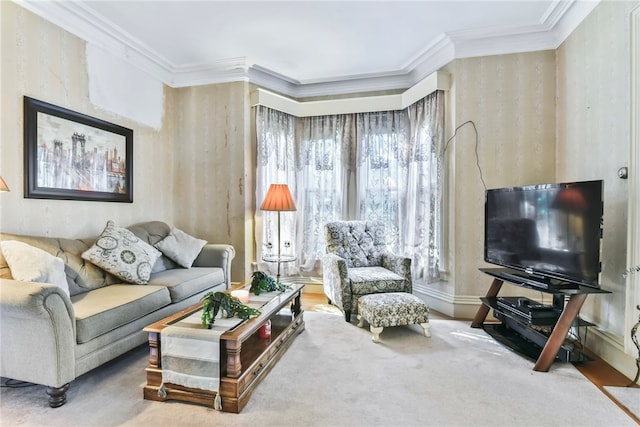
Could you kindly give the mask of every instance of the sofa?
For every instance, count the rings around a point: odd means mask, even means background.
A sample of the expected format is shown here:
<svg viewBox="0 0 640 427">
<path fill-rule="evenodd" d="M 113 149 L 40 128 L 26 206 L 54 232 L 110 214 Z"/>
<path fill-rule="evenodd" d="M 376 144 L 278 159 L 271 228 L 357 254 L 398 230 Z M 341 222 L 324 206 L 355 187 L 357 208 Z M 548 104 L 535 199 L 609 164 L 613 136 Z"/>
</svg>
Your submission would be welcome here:
<svg viewBox="0 0 640 427">
<path fill-rule="evenodd" d="M 159 250 L 154 265 L 138 266 L 138 270 L 147 273 L 145 281 L 136 283 L 136 279 L 111 273 L 87 260 L 92 250 L 105 257 L 107 252 L 98 246 L 100 241 L 106 242 L 104 232 L 99 237 L 87 239 L 70 239 L 0 233 L 0 294 L 1 356 L 0 375 L 4 378 L 45 385 L 50 407 L 60 407 L 66 402 L 66 393 L 71 382 L 79 376 L 147 342 L 148 337 L 143 328 L 198 302 L 206 292 L 229 289 L 231 264 L 236 252 L 232 246 L 225 244 L 210 244 L 203 240 L 190 238 L 199 245 L 189 250 L 196 256 L 187 269 Z M 11 263 L 6 256 L 10 245 L 22 245 L 51 257 L 55 261 L 62 260 L 63 285 L 31 281 L 17 280 L 12 275 Z M 119 229 L 128 234 L 126 244 L 136 240 L 136 245 L 155 248 L 180 231 L 164 222 L 150 221 Z M 119 257 L 128 262 L 132 251 L 124 251 Z"/>
</svg>

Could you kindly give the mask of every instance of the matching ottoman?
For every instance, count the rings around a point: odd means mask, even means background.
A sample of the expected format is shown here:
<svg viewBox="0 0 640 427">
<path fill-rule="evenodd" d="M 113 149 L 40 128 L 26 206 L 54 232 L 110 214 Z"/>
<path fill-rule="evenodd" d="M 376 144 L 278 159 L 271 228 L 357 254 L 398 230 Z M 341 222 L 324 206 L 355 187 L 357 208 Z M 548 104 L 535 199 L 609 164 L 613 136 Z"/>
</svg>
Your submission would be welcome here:
<svg viewBox="0 0 640 427">
<path fill-rule="evenodd" d="M 405 326 L 411 324 L 419 324 L 423 327 L 425 336 L 430 338 L 429 323 L 429 307 L 418 297 L 408 293 L 400 292 L 394 293 L 383 293 L 371 294 L 360 297 L 358 301 L 358 317 L 359 321 L 358 326 L 363 328 L 365 319 L 370 325 L 370 329 L 373 335 L 372 340 L 377 343 L 380 342 L 379 336 L 384 327 L 399 326 Z"/>
</svg>

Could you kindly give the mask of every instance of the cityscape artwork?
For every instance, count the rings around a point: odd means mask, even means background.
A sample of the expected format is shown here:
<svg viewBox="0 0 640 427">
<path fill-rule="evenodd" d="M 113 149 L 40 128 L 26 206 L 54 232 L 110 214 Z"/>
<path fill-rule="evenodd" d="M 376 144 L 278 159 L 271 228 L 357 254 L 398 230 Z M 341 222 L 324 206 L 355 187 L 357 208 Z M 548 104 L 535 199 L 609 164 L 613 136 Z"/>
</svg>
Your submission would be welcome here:
<svg viewBox="0 0 640 427">
<path fill-rule="evenodd" d="M 29 98 L 25 96 L 25 164 L 28 171 L 26 175 L 25 192 L 26 197 L 131 202 L 132 130 Z"/>
</svg>

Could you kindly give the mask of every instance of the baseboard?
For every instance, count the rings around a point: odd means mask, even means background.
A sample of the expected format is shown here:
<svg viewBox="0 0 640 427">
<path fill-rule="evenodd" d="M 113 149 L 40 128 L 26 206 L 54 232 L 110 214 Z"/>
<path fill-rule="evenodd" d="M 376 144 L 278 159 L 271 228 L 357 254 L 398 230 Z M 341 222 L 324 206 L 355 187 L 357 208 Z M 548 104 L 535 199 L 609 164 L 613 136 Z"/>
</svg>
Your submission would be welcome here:
<svg viewBox="0 0 640 427">
<path fill-rule="evenodd" d="M 425 301 L 431 309 L 450 317 L 457 319 L 473 319 L 481 303 L 478 296 L 455 295 L 423 285 L 414 283 L 413 289 L 413 293 Z M 487 321 L 496 320 L 491 317 L 487 317 Z"/>
<path fill-rule="evenodd" d="M 297 276 L 289 276 L 285 277 L 281 277 L 281 282 L 286 284 L 289 283 L 304 284 L 303 293 L 323 294 L 324 292 L 322 282 L 320 278 L 313 277 Z"/>
<path fill-rule="evenodd" d="M 587 348 L 615 369 L 627 377 L 631 381 L 636 374 L 636 370 L 635 357 L 625 353 L 624 349 L 623 338 L 612 334 L 606 331 L 601 330 L 596 327 L 591 327 L 587 333 L 587 341 L 585 347 Z"/>
</svg>

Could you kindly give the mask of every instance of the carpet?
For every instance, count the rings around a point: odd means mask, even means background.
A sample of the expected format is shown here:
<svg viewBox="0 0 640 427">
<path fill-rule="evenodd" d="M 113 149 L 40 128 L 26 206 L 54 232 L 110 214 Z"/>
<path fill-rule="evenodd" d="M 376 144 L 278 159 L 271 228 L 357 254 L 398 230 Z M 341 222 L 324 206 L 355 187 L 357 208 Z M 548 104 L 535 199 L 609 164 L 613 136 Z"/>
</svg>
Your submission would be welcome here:
<svg viewBox="0 0 640 427">
<path fill-rule="evenodd" d="M 614 397 L 632 413 L 638 418 L 640 419 L 640 388 L 621 387 L 609 386 L 604 386 L 604 389 Z"/>
<path fill-rule="evenodd" d="M 481 330 L 470 328 L 469 322 L 434 319 L 431 323 L 432 338 L 425 338 L 419 326 L 388 328 L 381 333 L 382 344 L 373 344 L 369 331 L 346 323 L 341 315 L 305 312 L 306 329 L 295 340 L 275 367 L 255 390 L 248 404 L 240 414 L 221 413 L 200 405 L 175 402 L 156 402 L 144 400 L 142 396 L 148 353 L 143 346 L 77 379 L 69 388 L 67 404 L 57 409 L 49 409 L 43 386 L 0 389 L 0 419 L 2 426 L 200 426 L 204 424 L 223 426 L 588 426 L 629 426 L 637 424 L 570 364 L 555 363 L 548 373 L 534 372 L 532 362 L 504 348 Z"/>
</svg>

